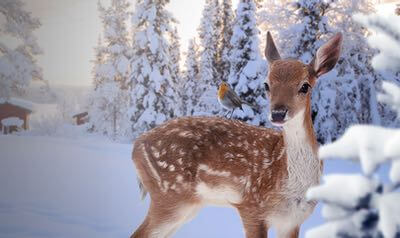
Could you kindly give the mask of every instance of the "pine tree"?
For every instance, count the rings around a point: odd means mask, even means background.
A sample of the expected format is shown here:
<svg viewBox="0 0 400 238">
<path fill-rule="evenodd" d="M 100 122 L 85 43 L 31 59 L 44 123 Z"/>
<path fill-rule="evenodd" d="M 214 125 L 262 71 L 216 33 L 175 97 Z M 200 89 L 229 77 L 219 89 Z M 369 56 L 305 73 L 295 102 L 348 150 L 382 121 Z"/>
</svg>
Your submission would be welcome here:
<svg viewBox="0 0 400 238">
<path fill-rule="evenodd" d="M 136 137 L 143 132 L 152 128 L 170 118 L 174 117 L 174 97 L 176 94 L 173 83 L 171 66 L 170 61 L 170 45 L 167 39 L 167 32 L 172 32 L 171 23 L 174 20 L 171 14 L 164 8 L 169 0 L 140 0 L 136 2 L 132 19 L 133 35 L 133 48 L 134 50 L 131 65 L 132 72 L 130 76 L 131 96 L 131 104 L 129 113 L 133 124 L 132 129 L 134 137 Z"/>
<path fill-rule="evenodd" d="M 219 24 L 218 13 L 218 0 L 206 0 L 202 15 L 200 26 L 198 30 L 199 34 L 201 51 L 200 52 L 200 67 L 201 89 L 202 94 L 198 106 L 199 113 L 208 115 L 213 114 L 218 114 L 221 110 L 216 97 L 217 87 L 219 83 L 218 72 L 218 46 L 219 32 L 218 28 Z"/>
<path fill-rule="evenodd" d="M 262 83 L 266 76 L 266 62 L 262 59 L 259 47 L 259 38 L 258 40 L 259 31 L 256 24 L 256 6 L 253 0 L 240 0 L 237 9 L 235 23 L 233 27 L 233 34 L 231 40 L 232 48 L 230 56 L 230 73 L 228 81 L 238 95 L 241 98 L 255 107 L 253 108 L 243 105 L 243 111 L 236 110 L 234 114 L 235 117 L 255 125 L 267 125 L 267 115 L 263 109 L 267 104 L 266 96 L 264 92 L 263 83 Z"/>
<path fill-rule="evenodd" d="M 99 35 L 97 46 L 94 48 L 95 54 L 95 60 L 92 61 L 93 65 L 94 65 L 92 71 L 93 78 L 93 82 L 92 82 L 94 90 L 96 90 L 102 82 L 103 81 L 101 76 L 99 73 L 99 67 L 104 64 L 105 58 L 105 51 L 101 35 Z"/>
<path fill-rule="evenodd" d="M 182 77 L 180 69 L 180 61 L 181 57 L 180 52 L 180 39 L 178 33 L 176 25 L 170 35 L 170 51 L 171 73 L 171 77 L 175 90 L 174 100 L 178 106 L 175 107 L 175 113 L 174 111 L 175 116 L 180 116 L 184 115 L 183 112 L 183 108 L 185 103 L 187 103 L 183 101 L 183 99 L 185 91 L 183 90 L 182 83 Z"/>
<path fill-rule="evenodd" d="M 42 70 L 37 64 L 35 56 L 43 53 L 37 42 L 37 40 L 33 33 L 36 30 L 41 26 L 39 19 L 32 17 L 30 13 L 23 10 L 24 5 L 22 1 L 18 0 L 2 0 L 0 3 L 0 15 L 5 19 L 0 27 L 0 35 L 6 35 L 20 40 L 21 42 L 16 48 L 12 48 L 4 42 L 0 42 L 0 98 L 7 98 L 13 95 L 22 95 L 30 84 L 32 80 L 43 81 Z"/>
<path fill-rule="evenodd" d="M 113 66 L 114 70 L 112 77 L 119 82 L 121 88 L 127 89 L 130 71 L 129 62 L 132 53 L 128 38 L 128 31 L 126 22 L 129 18 L 131 14 L 128 10 L 130 5 L 128 0 L 112 0 L 110 8 L 106 9 L 99 3 L 100 16 L 104 25 L 104 38 L 107 56 L 107 61 Z"/>
<path fill-rule="evenodd" d="M 372 57 L 375 52 L 367 43 L 366 37 L 369 33 L 367 29 L 354 21 L 352 16 L 356 12 L 368 14 L 374 10 L 369 0 L 358 0 L 351 2 L 342 2 L 332 3 L 332 7 L 334 7 L 336 15 L 340 15 L 341 17 L 337 19 L 332 19 L 332 25 L 339 31 L 345 32 L 345 41 L 348 42 L 342 54 L 342 60 L 338 67 L 339 73 L 338 75 L 346 78 L 350 75 L 352 75 L 351 80 L 353 80 L 357 83 L 359 94 L 360 110 L 357 118 L 360 123 L 371 124 L 380 124 L 380 119 L 378 109 L 378 103 L 375 97 L 375 90 L 377 85 L 374 84 L 375 81 L 381 81 L 382 77 L 371 67 L 371 61 Z M 332 13 L 328 14 L 331 20 L 333 16 Z M 343 85 L 340 90 L 344 89 Z"/>
<path fill-rule="evenodd" d="M 183 115 L 187 116 L 194 115 L 197 110 L 196 108 L 198 103 L 201 96 L 201 91 L 199 90 L 201 82 L 199 72 L 199 47 L 196 43 L 194 38 L 189 41 L 188 49 L 186 55 L 185 66 L 185 70 L 183 74 L 183 100 L 184 104 L 183 105 Z"/>
<path fill-rule="evenodd" d="M 234 16 L 232 8 L 232 0 L 223 0 L 222 3 L 221 14 L 220 12 L 221 18 L 221 33 L 219 51 L 220 59 L 219 68 L 221 77 L 223 81 L 227 81 L 229 76 L 230 70 L 230 60 L 229 56 L 232 48 L 230 41 L 232 36 L 232 32 Z"/>
<path fill-rule="evenodd" d="M 99 2 L 98 7 L 100 15 L 104 28 L 104 44 L 99 40 L 99 45 L 95 48 L 96 56 L 94 70 L 94 91 L 91 99 L 90 118 L 90 124 L 93 130 L 106 135 L 116 140 L 130 137 L 129 131 L 130 121 L 126 112 L 129 107 L 129 102 L 128 77 L 130 72 L 129 61 L 131 52 L 128 40 L 128 34 L 126 26 L 126 21 L 131 13 L 128 12 L 129 4 L 126 0 L 113 0 L 110 7 L 106 9 Z"/>
</svg>

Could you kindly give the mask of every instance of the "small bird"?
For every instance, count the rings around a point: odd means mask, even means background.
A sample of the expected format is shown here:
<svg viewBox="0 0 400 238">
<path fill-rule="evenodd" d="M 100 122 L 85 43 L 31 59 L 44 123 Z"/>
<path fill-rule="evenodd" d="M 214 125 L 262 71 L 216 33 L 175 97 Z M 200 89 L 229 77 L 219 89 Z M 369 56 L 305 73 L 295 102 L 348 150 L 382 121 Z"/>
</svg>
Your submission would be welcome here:
<svg viewBox="0 0 400 238">
<path fill-rule="evenodd" d="M 219 103 L 225 108 L 229 110 L 231 110 L 231 114 L 229 118 L 231 118 L 235 109 L 237 108 L 241 108 L 242 110 L 242 105 L 245 104 L 251 106 L 249 107 L 253 107 L 252 105 L 248 103 L 243 101 L 233 90 L 226 82 L 222 82 L 219 87 L 217 95 Z M 225 115 L 226 117 L 229 113 L 229 112 Z"/>
</svg>

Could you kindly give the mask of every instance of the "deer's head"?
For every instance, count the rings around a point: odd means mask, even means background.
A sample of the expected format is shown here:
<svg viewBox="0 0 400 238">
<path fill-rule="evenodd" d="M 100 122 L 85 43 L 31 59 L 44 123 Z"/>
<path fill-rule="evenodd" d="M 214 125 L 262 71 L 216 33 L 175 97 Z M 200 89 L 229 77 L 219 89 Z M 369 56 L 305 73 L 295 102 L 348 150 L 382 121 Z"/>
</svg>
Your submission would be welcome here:
<svg viewBox="0 0 400 238">
<path fill-rule="evenodd" d="M 342 34 L 338 33 L 322 46 L 317 51 L 316 55 L 309 64 L 305 64 L 298 60 L 292 59 L 281 59 L 280 55 L 277 49 L 270 33 L 268 31 L 265 53 L 266 58 L 269 64 L 269 73 L 265 84 L 265 88 L 270 101 L 270 119 L 273 124 L 278 126 L 282 126 L 289 121 L 302 113 L 310 113 L 311 95 L 311 90 L 315 85 L 318 77 L 330 71 L 335 65 L 338 60 L 340 53 L 342 41 Z"/>
</svg>

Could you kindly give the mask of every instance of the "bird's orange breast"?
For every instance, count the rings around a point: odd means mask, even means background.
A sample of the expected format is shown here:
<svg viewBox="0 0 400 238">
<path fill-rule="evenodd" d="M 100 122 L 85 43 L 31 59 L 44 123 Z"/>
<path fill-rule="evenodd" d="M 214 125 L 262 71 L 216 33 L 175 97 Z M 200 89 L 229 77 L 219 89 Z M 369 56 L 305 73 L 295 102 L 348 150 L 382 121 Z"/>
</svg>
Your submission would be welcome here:
<svg viewBox="0 0 400 238">
<path fill-rule="evenodd" d="M 224 96 L 226 92 L 228 89 L 229 88 L 225 85 L 223 84 L 221 85 L 220 86 L 218 92 L 218 97 L 220 98 L 224 98 Z"/>
</svg>

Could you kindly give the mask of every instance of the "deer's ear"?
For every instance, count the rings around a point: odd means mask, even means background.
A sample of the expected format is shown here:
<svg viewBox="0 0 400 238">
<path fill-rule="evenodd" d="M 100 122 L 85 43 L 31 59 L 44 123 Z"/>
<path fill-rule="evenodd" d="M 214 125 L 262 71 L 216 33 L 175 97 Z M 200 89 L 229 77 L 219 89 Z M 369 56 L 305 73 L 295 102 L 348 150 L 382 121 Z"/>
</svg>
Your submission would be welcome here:
<svg viewBox="0 0 400 238">
<path fill-rule="evenodd" d="M 272 37 L 269 31 L 267 33 L 267 39 L 265 51 L 265 56 L 269 64 L 270 65 L 271 65 L 273 61 L 281 59 L 280 55 L 276 47 Z"/>
<path fill-rule="evenodd" d="M 318 77 L 328 72 L 333 69 L 339 58 L 342 46 L 342 38 L 343 38 L 341 33 L 338 33 L 334 36 L 327 42 L 318 49 L 316 54 L 314 58 L 311 62 L 310 65 L 314 72 L 316 77 Z"/>
</svg>

